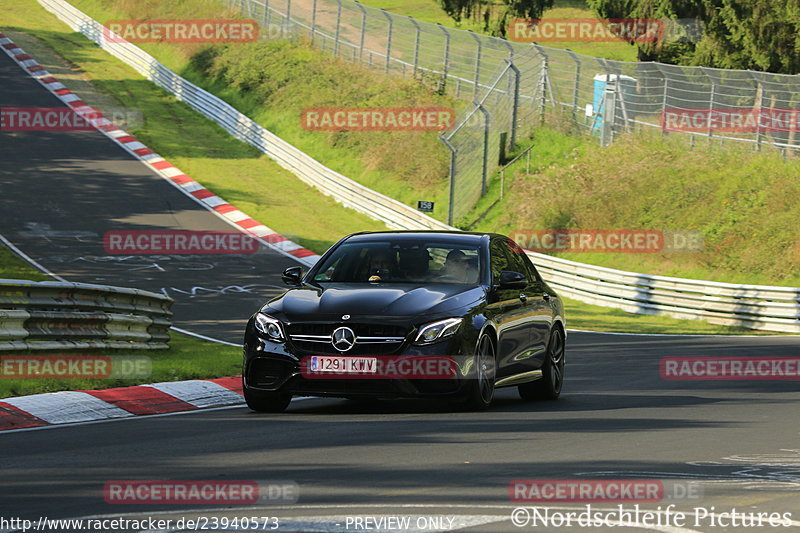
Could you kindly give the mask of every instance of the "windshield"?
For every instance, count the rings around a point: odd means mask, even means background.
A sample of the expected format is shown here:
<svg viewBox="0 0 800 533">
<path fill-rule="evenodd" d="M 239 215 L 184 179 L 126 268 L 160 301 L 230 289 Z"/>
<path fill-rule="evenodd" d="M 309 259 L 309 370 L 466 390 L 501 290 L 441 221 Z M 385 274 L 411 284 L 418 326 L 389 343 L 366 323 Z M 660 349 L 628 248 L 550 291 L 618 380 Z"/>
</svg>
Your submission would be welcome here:
<svg viewBox="0 0 800 533">
<path fill-rule="evenodd" d="M 409 240 L 395 241 L 378 241 L 346 243 L 340 245 L 315 271 L 312 279 L 316 282 L 376 283 L 386 282 L 401 283 L 426 283 L 479 284 L 480 260 L 477 246 L 472 246 L 454 243 Z"/>
</svg>

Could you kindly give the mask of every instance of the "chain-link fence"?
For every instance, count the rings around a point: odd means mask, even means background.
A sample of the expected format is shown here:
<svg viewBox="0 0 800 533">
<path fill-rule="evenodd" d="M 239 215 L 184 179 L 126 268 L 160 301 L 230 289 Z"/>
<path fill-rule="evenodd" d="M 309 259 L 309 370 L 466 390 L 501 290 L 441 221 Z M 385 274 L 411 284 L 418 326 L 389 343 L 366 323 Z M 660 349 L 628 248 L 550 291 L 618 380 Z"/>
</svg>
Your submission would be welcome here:
<svg viewBox="0 0 800 533">
<path fill-rule="evenodd" d="M 227 0 L 228 4 L 260 23 L 266 35 L 305 35 L 319 48 L 352 61 L 365 63 L 386 72 L 418 77 L 442 91 L 473 102 L 456 121 L 457 126 L 441 138 L 451 153 L 450 224 L 469 212 L 486 189 L 487 181 L 519 138 L 527 137 L 549 112 L 557 112 L 606 145 L 622 132 L 650 129 L 664 133 L 680 133 L 712 142 L 733 141 L 752 143 L 756 149 L 767 143 L 785 151 L 800 148 L 797 132 L 800 77 L 751 71 L 685 67 L 648 62 L 622 62 L 581 55 L 567 50 L 514 42 L 419 21 L 365 6 L 354 0 Z"/>
</svg>

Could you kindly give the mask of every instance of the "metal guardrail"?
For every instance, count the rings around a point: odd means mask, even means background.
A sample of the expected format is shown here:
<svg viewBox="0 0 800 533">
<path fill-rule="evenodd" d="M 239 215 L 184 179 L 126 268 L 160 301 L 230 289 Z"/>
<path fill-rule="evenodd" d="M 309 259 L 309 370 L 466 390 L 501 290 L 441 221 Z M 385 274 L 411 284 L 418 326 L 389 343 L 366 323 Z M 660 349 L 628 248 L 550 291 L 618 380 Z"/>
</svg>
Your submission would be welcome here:
<svg viewBox="0 0 800 533">
<path fill-rule="evenodd" d="M 0 279 L 0 351 L 67 349 L 168 349 L 172 299 L 166 296 L 141 290 L 68 282 L 40 282 Z"/>
<path fill-rule="evenodd" d="M 686 319 L 701 319 L 711 323 L 771 331 L 800 333 L 800 288 L 734 284 L 639 274 L 584 264 L 533 252 L 527 252 L 546 280 L 563 295 L 584 302 L 641 314 L 657 314 Z M 455 229 L 407 206 L 359 184 L 326 167 L 298 149 L 263 128 L 220 99 L 190 83 L 160 64 L 157 60 L 134 45 L 126 42 L 110 42 L 105 38 L 113 33 L 63 0 L 37 0 L 46 8 L 74 29 L 81 32 L 104 49 L 224 128 L 233 136 L 256 147 L 307 183 L 346 206 L 383 222 L 395 229 L 420 229 L 451 230 Z"/>
<path fill-rule="evenodd" d="M 543 254 L 528 252 L 544 278 L 562 295 L 590 304 L 621 309 L 631 313 L 665 315 L 682 319 L 700 319 L 713 324 L 779 332 L 800 333 L 800 288 L 773 286 L 736 284 L 642 274 L 583 264 Z"/>
</svg>

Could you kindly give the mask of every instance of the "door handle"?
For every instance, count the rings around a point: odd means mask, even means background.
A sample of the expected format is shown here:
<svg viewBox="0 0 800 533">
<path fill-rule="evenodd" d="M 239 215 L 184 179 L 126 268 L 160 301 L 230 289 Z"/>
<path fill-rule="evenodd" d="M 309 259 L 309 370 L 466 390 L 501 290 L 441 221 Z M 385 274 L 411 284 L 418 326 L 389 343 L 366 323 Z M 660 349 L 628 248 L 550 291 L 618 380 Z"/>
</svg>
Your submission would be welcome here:
<svg viewBox="0 0 800 533">
<path fill-rule="evenodd" d="M 549 301 L 551 297 L 548 293 L 543 293 L 542 297 L 544 301 Z"/>
</svg>

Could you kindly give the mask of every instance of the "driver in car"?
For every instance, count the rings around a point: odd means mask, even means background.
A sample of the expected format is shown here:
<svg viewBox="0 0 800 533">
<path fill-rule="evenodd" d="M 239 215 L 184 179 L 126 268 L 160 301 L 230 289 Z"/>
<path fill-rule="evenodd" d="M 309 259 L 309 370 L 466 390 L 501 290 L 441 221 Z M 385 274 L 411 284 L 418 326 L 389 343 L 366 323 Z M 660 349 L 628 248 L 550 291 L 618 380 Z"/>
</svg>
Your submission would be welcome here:
<svg viewBox="0 0 800 533">
<path fill-rule="evenodd" d="M 390 279 L 395 276 L 398 267 L 395 255 L 389 251 L 377 251 L 370 257 L 369 281 L 384 281 Z"/>
</svg>

